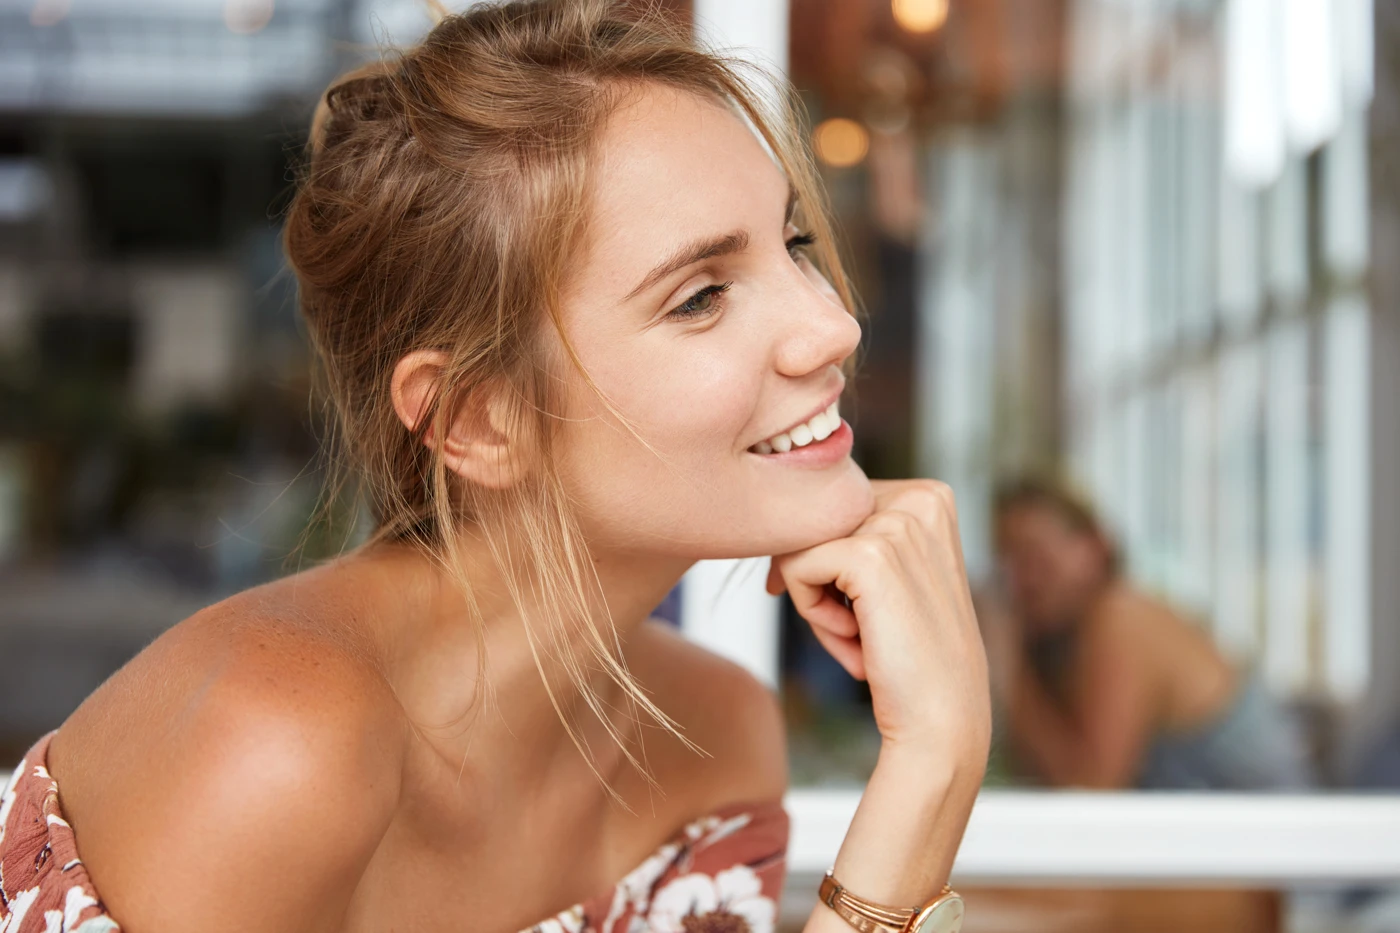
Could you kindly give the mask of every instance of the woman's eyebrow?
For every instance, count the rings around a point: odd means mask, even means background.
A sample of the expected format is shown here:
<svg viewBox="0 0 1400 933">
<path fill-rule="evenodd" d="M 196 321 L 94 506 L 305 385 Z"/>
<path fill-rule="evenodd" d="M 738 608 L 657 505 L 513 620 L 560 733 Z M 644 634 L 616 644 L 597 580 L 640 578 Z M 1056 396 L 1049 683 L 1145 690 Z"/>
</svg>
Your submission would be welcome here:
<svg viewBox="0 0 1400 933">
<path fill-rule="evenodd" d="M 625 296 L 623 300 L 630 300 L 662 279 L 694 263 L 739 252 L 748 247 L 749 235 L 747 231 L 739 230 L 723 235 L 699 239 L 684 245 L 657 264 L 634 289 Z M 784 220 L 785 225 L 792 220 L 797 201 L 796 189 L 789 185 Z"/>
<path fill-rule="evenodd" d="M 748 231 L 740 230 L 719 236 L 703 238 L 684 245 L 665 258 L 652 269 L 637 287 L 627 294 L 624 300 L 629 300 L 650 287 L 660 280 L 689 265 L 705 260 L 742 251 L 749 245 Z"/>
</svg>

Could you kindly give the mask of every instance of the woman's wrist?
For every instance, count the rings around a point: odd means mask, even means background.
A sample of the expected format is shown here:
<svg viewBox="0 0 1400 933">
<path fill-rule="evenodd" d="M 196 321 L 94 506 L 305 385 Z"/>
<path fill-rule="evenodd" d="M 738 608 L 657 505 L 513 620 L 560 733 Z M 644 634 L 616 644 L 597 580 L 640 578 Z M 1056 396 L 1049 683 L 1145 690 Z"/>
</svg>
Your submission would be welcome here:
<svg viewBox="0 0 1400 933">
<path fill-rule="evenodd" d="M 972 751 L 959 747 L 936 748 L 923 745 L 884 745 L 832 870 L 840 883 L 860 897 L 892 907 L 916 906 L 936 897 L 947 879 L 985 769 L 985 752 L 979 757 Z"/>
<path fill-rule="evenodd" d="M 956 728 L 938 729 L 931 728 L 922 732 L 898 737 L 883 736 L 876 768 L 883 762 L 886 771 L 901 772 L 928 769 L 948 772 L 952 776 L 976 772 L 980 775 L 985 769 L 990 748 L 992 729 L 990 702 L 981 715 L 963 716 Z"/>
</svg>

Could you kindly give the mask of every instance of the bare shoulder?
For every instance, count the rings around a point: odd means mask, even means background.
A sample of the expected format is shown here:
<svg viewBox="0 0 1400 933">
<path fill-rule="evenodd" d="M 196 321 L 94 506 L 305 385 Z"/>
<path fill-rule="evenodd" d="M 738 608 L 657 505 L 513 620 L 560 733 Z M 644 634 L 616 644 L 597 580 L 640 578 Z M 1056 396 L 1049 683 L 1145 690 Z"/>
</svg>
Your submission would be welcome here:
<svg viewBox="0 0 1400 933">
<path fill-rule="evenodd" d="M 1119 646 L 1135 645 L 1142 646 L 1154 645 L 1164 637 L 1170 637 L 1177 624 L 1170 609 L 1158 599 L 1123 581 L 1114 581 L 1100 598 L 1091 616 L 1091 630 L 1097 640 L 1113 643 Z"/>
<path fill-rule="evenodd" d="M 787 756 L 783 713 L 775 693 L 742 667 L 690 641 L 672 627 L 660 621 L 649 621 L 629 639 L 628 657 L 634 673 L 659 707 L 678 723 L 684 735 L 711 757 L 702 757 L 675 740 L 665 743 L 663 763 L 692 778 L 709 798 L 703 803 L 711 808 L 733 803 L 780 798 L 787 786 Z"/>
<path fill-rule="evenodd" d="M 102 686 L 61 727 L 51 746 L 50 765 L 90 875 L 112 914 L 124 927 L 148 933 L 186 929 L 320 930 L 336 928 L 350 896 L 396 810 L 405 732 L 389 687 L 354 640 L 302 619 L 277 618 L 273 602 L 242 594 L 197 614 L 166 633 Z"/>
<path fill-rule="evenodd" d="M 1125 641 L 1133 641 L 1148 647 L 1149 652 L 1158 650 L 1165 644 L 1179 641 L 1184 637 L 1190 637 L 1201 631 L 1200 626 L 1190 620 L 1177 608 L 1156 595 L 1125 582 L 1114 583 L 1102 601 L 1101 626 L 1106 636 Z"/>
<path fill-rule="evenodd" d="M 1218 679 L 1228 676 L 1228 663 L 1219 652 L 1205 629 L 1170 604 L 1153 595 L 1120 583 L 1104 601 L 1103 611 L 1096 613 L 1087 646 L 1089 658 L 1098 658 L 1100 667 L 1112 668 L 1120 674 L 1150 681 L 1166 688 L 1179 681 L 1184 671 L 1194 678 L 1204 675 Z"/>
</svg>

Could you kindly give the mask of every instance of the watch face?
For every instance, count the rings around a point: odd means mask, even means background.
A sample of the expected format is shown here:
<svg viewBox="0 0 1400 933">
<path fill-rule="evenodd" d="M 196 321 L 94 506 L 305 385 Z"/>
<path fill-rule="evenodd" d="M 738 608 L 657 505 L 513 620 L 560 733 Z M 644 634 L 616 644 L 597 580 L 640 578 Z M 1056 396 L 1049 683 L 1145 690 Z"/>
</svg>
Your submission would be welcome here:
<svg viewBox="0 0 1400 933">
<path fill-rule="evenodd" d="M 961 930 L 964 913 L 964 903 L 960 897 L 954 896 L 941 901 L 921 917 L 913 933 L 957 933 Z"/>
</svg>

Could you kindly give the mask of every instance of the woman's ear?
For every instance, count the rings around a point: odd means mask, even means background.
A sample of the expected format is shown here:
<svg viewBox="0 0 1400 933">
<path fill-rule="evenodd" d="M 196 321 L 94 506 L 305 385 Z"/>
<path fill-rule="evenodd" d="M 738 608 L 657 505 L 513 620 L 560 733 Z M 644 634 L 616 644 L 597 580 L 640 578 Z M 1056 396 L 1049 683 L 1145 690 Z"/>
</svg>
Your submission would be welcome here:
<svg viewBox="0 0 1400 933">
<path fill-rule="evenodd" d="M 523 479 L 528 473 L 533 451 L 523 419 L 515 416 L 520 408 L 504 379 L 481 386 L 458 404 L 441 448 L 446 467 L 468 480 L 490 488 L 507 488 Z M 426 413 L 433 398 L 441 389 L 440 384 L 448 359 L 444 352 L 432 350 L 417 350 L 407 354 L 396 364 L 391 380 L 391 399 L 398 417 L 412 431 Z M 431 425 L 422 437 L 425 445 L 437 449 L 439 444 Z"/>
</svg>

